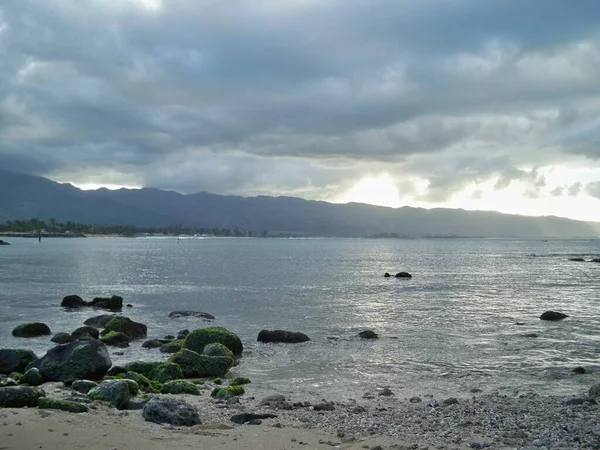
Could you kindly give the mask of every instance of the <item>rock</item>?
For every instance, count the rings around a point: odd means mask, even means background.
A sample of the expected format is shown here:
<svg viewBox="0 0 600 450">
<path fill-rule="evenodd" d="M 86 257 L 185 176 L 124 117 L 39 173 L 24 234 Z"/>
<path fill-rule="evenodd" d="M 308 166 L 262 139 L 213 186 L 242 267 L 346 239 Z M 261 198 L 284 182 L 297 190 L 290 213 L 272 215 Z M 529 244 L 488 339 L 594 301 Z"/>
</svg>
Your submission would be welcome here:
<svg viewBox="0 0 600 450">
<path fill-rule="evenodd" d="M 124 367 L 115 365 L 111 366 L 109 370 L 107 371 L 106 375 L 111 376 L 117 376 L 124 373 L 128 372 L 128 369 Z"/>
<path fill-rule="evenodd" d="M 568 317 L 569 316 L 563 313 L 552 311 L 545 311 L 540 317 L 541 320 L 556 321 L 558 321 L 564 319 Z"/>
<path fill-rule="evenodd" d="M 223 356 L 213 356 L 201 355 L 189 349 L 183 349 L 169 357 L 168 362 L 176 364 L 181 368 L 183 374 L 186 378 L 207 377 L 223 377 L 235 362 L 232 358 Z"/>
<path fill-rule="evenodd" d="M 59 344 L 63 344 L 71 342 L 75 340 L 76 339 L 71 336 L 71 334 L 64 332 L 60 332 L 56 334 L 51 338 L 52 343 L 53 342 Z"/>
<path fill-rule="evenodd" d="M 163 337 L 163 341 L 171 341 L 175 340 L 175 336 L 171 335 L 167 335 Z"/>
<path fill-rule="evenodd" d="M 373 331 L 371 330 L 366 330 L 358 333 L 358 336 L 364 339 L 378 339 L 379 336 Z"/>
<path fill-rule="evenodd" d="M 147 326 L 141 323 L 135 322 L 128 318 L 123 316 L 115 316 L 107 323 L 104 330 L 100 334 L 102 337 L 112 331 L 124 333 L 132 339 L 134 339 L 146 337 L 147 333 Z"/>
<path fill-rule="evenodd" d="M 140 388 L 139 384 L 136 380 L 125 378 L 121 381 L 124 381 L 128 386 L 130 392 L 130 396 L 136 396 L 139 392 Z"/>
<path fill-rule="evenodd" d="M 205 346 L 211 343 L 220 343 L 224 345 L 232 351 L 234 355 L 241 355 L 243 348 L 242 342 L 238 336 L 224 327 L 215 326 L 210 327 L 195 329 L 187 335 L 184 341 L 183 347 L 194 351 L 200 355 L 203 351 Z"/>
<path fill-rule="evenodd" d="M 147 348 L 151 349 L 154 348 L 158 348 L 164 345 L 165 344 L 163 340 L 157 339 L 152 339 L 144 342 L 142 345 L 143 348 Z"/>
<path fill-rule="evenodd" d="M 277 403 L 281 403 L 285 401 L 286 401 L 286 397 L 284 395 L 278 394 L 273 394 L 262 399 L 260 402 L 261 405 L 267 405 Z"/>
<path fill-rule="evenodd" d="M 177 335 L 177 340 L 181 340 L 185 339 L 190 332 L 188 329 L 182 329 L 184 330 L 180 330 Z"/>
<path fill-rule="evenodd" d="M 130 343 L 131 338 L 125 334 L 121 332 L 114 331 L 110 331 L 110 332 L 103 336 L 100 339 L 104 344 L 113 346 L 117 346 L 121 347 Z"/>
<path fill-rule="evenodd" d="M 38 368 L 31 368 L 24 373 L 20 380 L 20 384 L 26 384 L 30 386 L 38 386 L 43 385 L 44 381 L 43 377 Z"/>
<path fill-rule="evenodd" d="M 586 369 L 585 368 L 580 366 L 581 367 L 575 367 L 572 371 L 573 373 L 578 374 L 584 374 L 586 373 Z"/>
<path fill-rule="evenodd" d="M 202 354 L 208 356 L 223 356 L 228 357 L 233 359 L 233 353 L 228 348 L 223 345 L 219 343 L 213 343 L 205 346 Z"/>
<path fill-rule="evenodd" d="M 230 385 L 225 387 L 216 387 L 212 390 L 211 395 L 213 397 L 223 399 L 231 399 L 234 397 L 243 395 L 245 393 L 245 389 L 241 386 L 237 385 Z"/>
<path fill-rule="evenodd" d="M 404 278 L 408 279 L 412 278 L 412 275 L 407 272 L 399 272 L 394 276 L 397 278 Z"/>
<path fill-rule="evenodd" d="M 91 306 L 98 308 L 106 309 L 114 311 L 121 311 L 123 304 L 123 297 L 112 295 L 114 296 L 108 297 L 98 297 L 94 298 L 91 302 Z"/>
<path fill-rule="evenodd" d="M 0 407 L 9 408 L 36 407 L 38 398 L 45 396 L 45 392 L 41 388 L 26 386 L 11 386 L 9 387 L 0 387 Z"/>
<path fill-rule="evenodd" d="M 166 394 L 182 394 L 201 395 L 197 385 L 193 383 L 186 380 L 172 380 L 163 384 L 161 388 L 161 393 Z"/>
<path fill-rule="evenodd" d="M 53 399 L 46 397 L 40 397 L 37 401 L 37 406 L 41 409 L 50 409 L 59 410 L 76 413 L 81 413 L 88 412 L 88 407 L 80 402 Z"/>
<path fill-rule="evenodd" d="M 104 381 L 97 387 L 92 389 L 88 392 L 88 397 L 92 400 L 98 400 L 106 402 L 118 409 L 122 409 L 126 408 L 130 398 L 130 391 L 128 383 L 124 380 L 110 380 Z"/>
<path fill-rule="evenodd" d="M 600 383 L 592 386 L 590 388 L 588 392 L 588 397 L 592 399 L 600 398 Z"/>
<path fill-rule="evenodd" d="M 578 262 L 584 262 L 585 260 L 584 258 L 580 257 L 572 257 L 574 258 L 569 258 L 569 261 Z"/>
<path fill-rule="evenodd" d="M 391 274 L 387 272 L 384 273 L 384 277 L 388 278 L 386 277 L 391 277 Z"/>
<path fill-rule="evenodd" d="M 104 328 L 109 321 L 113 318 L 116 317 L 114 314 L 104 314 L 100 315 L 91 317 L 84 321 L 85 326 L 86 325 L 91 326 L 98 328 Z"/>
<path fill-rule="evenodd" d="M 299 332 L 295 332 L 280 330 L 261 330 L 258 335 L 257 341 L 267 343 L 271 342 L 284 343 L 299 343 L 303 342 L 310 341 L 310 339 L 306 334 Z"/>
<path fill-rule="evenodd" d="M 333 403 L 325 402 L 326 403 L 321 403 L 314 405 L 313 409 L 315 410 L 313 411 L 331 411 L 335 410 L 335 405 L 334 407 Z"/>
<path fill-rule="evenodd" d="M 10 243 L 3 240 L 0 240 L 0 245 L 11 245 Z"/>
<path fill-rule="evenodd" d="M 196 408 L 180 399 L 157 396 L 150 399 L 143 409 L 142 414 L 145 420 L 156 423 L 161 424 L 165 423 L 177 426 L 193 426 L 201 423 L 200 417 Z"/>
<path fill-rule="evenodd" d="M 261 419 L 276 418 L 278 415 L 267 413 L 258 414 L 254 413 L 239 413 L 241 414 L 236 414 L 230 417 L 230 420 L 235 423 L 240 425 L 253 420 Z"/>
<path fill-rule="evenodd" d="M 600 263 L 600 258 L 592 258 L 590 262 Z"/>
<path fill-rule="evenodd" d="M 170 318 L 185 317 L 193 317 L 202 318 L 208 320 L 214 320 L 215 318 L 216 317 L 208 313 L 203 312 L 189 311 L 174 311 L 170 313 L 169 313 L 168 317 Z"/>
<path fill-rule="evenodd" d="M 176 364 L 155 361 L 151 362 L 145 361 L 138 361 L 129 363 L 125 366 L 126 372 L 135 372 L 144 376 L 151 380 L 158 381 L 162 383 L 172 380 L 185 378 L 184 377 L 182 370 L 180 366 Z"/>
<path fill-rule="evenodd" d="M 531 338 L 537 338 L 539 335 L 536 333 L 527 333 L 523 335 L 524 337 Z"/>
<path fill-rule="evenodd" d="M 0 374 L 9 374 L 13 372 L 23 373 L 28 364 L 38 359 L 33 351 L 25 349 L 0 349 Z"/>
<path fill-rule="evenodd" d="M 182 348 L 183 342 L 181 341 L 175 341 L 161 345 L 160 349 L 158 350 L 162 353 L 175 353 L 181 350 Z"/>
<path fill-rule="evenodd" d="M 43 336 L 52 334 L 50 328 L 46 324 L 38 322 L 34 322 L 32 323 L 27 323 L 19 325 L 12 330 L 12 335 L 16 337 L 21 337 L 25 338 Z"/>
<path fill-rule="evenodd" d="M 386 387 L 387 388 L 383 388 L 378 394 L 380 396 L 393 396 L 394 394 L 390 388 Z"/>
<path fill-rule="evenodd" d="M 452 397 L 450 398 L 448 398 L 442 401 L 443 405 L 447 406 L 459 403 L 457 399 Z"/>
<path fill-rule="evenodd" d="M 84 394 L 88 394 L 89 391 L 94 388 L 98 387 L 98 383 L 95 382 L 90 380 L 76 380 L 71 384 L 71 388 L 75 391 Z"/>
<path fill-rule="evenodd" d="M 76 340 L 87 334 L 88 335 L 95 339 L 99 339 L 99 332 L 96 327 L 88 326 L 83 326 L 78 328 L 71 333 L 71 336 Z"/>
<path fill-rule="evenodd" d="M 112 364 L 107 350 L 104 344 L 96 340 L 88 341 L 75 341 L 68 344 L 56 346 L 48 351 L 44 356 L 28 365 L 27 369 L 34 367 L 39 369 L 45 380 L 52 381 L 60 381 L 82 379 L 98 380 L 104 376 Z"/>
<path fill-rule="evenodd" d="M 68 295 L 63 298 L 61 302 L 61 307 L 71 308 L 75 308 L 84 307 L 90 306 L 90 303 L 84 300 L 80 297 L 77 295 Z"/>
<path fill-rule="evenodd" d="M 422 399 L 421 398 L 417 396 L 414 396 L 409 399 L 410 404 L 411 403 L 421 403 L 422 401 Z"/>
</svg>

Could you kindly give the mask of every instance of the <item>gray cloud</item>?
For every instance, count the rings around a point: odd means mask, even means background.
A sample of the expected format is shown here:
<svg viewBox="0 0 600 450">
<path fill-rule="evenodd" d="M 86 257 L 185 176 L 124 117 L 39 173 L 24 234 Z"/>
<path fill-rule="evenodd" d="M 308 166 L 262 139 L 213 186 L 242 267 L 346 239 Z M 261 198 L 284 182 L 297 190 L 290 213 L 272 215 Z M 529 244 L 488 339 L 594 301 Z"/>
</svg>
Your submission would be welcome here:
<svg viewBox="0 0 600 450">
<path fill-rule="evenodd" d="M 404 194 L 415 188 L 405 181 L 414 175 L 430 182 L 421 200 L 440 203 L 471 183 L 497 178 L 495 189 L 506 189 L 514 180 L 527 183 L 529 196 L 537 197 L 547 182 L 536 167 L 581 157 L 597 160 L 600 154 L 600 61 L 599 2 L 582 0 L 574 7 L 558 0 L 508 0 L 435 2 L 399 0 L 309 2 L 170 0 L 154 11 L 138 1 L 96 0 L 5 0 L 0 6 L 0 167 L 83 183 L 139 184 L 188 192 L 204 190 L 218 193 L 299 195 L 311 198 L 332 198 L 368 172 L 389 171 Z M 580 192 L 571 186 L 566 189 L 570 196 Z M 564 194 L 557 186 L 551 195 Z"/>
</svg>

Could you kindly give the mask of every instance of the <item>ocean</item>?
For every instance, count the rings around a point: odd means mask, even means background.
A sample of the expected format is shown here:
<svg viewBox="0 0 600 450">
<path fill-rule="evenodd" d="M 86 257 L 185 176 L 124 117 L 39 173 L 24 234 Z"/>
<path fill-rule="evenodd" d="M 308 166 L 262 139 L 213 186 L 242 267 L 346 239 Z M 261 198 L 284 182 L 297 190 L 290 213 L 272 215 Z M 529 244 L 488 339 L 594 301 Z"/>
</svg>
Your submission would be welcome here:
<svg viewBox="0 0 600 450">
<path fill-rule="evenodd" d="M 170 238 L 100 238 L 46 239 L 8 238 L 12 245 L 0 247 L 0 347 L 31 348 L 40 356 L 53 345 L 48 337 L 30 339 L 14 338 L 10 331 L 21 322 L 43 321 L 55 332 L 75 330 L 87 318 L 105 311 L 88 309 L 68 311 L 58 306 L 65 295 L 76 294 L 88 300 L 97 296 L 121 295 L 133 308 L 124 308 L 122 314 L 148 326 L 148 340 L 210 324 L 198 318 L 168 318 L 169 312 L 176 310 L 204 311 L 217 317 L 211 324 L 225 326 L 240 336 L 246 349 L 239 365 L 232 369 L 233 375 L 250 377 L 257 392 L 292 394 L 298 399 L 349 399 L 388 386 L 399 397 L 422 395 L 468 396 L 474 390 L 493 392 L 581 393 L 600 378 L 600 263 L 569 261 L 572 257 L 599 258 L 600 240 L 410 239 L 308 239 Z M 279 329 L 303 332 L 312 340 L 301 344 L 261 344 L 256 339 L 261 329 Z M 114 364 L 140 359 L 151 360 L 167 358 L 156 349 L 142 349 L 140 340 L 127 349 L 109 349 Z M 564 312 L 570 317 L 560 322 L 541 321 L 538 316 L 548 309 Z M 376 340 L 362 340 L 355 335 L 370 328 L 381 337 Z M 413 279 L 383 278 L 384 273 L 411 272 Z M 588 373 L 576 376 L 571 369 L 583 366 Z"/>
</svg>

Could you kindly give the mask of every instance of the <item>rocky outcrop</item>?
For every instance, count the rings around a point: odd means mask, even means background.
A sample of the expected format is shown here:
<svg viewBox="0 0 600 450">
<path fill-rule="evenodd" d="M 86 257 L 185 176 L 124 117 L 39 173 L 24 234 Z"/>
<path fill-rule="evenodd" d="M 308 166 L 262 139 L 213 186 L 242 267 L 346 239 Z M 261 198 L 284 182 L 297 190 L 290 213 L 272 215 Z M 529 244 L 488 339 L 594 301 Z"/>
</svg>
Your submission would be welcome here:
<svg viewBox="0 0 600 450">
<path fill-rule="evenodd" d="M 28 365 L 27 369 L 34 367 L 39 369 L 45 381 L 61 381 L 81 379 L 97 380 L 102 378 L 111 366 L 111 361 L 105 345 L 99 341 L 95 340 L 90 340 L 86 341 L 77 341 L 55 347 L 49 350 L 44 356 Z"/>
<path fill-rule="evenodd" d="M 91 300 L 90 306 L 97 308 L 105 309 L 113 311 L 120 311 L 123 306 L 123 297 L 114 295 L 110 297 L 96 297 Z"/>
<path fill-rule="evenodd" d="M 243 348 L 242 342 L 238 336 L 224 327 L 215 326 L 196 329 L 189 333 L 184 340 L 183 348 L 189 349 L 201 355 L 205 346 L 211 343 L 220 343 L 224 345 L 232 351 L 234 355 L 241 355 Z"/>
<path fill-rule="evenodd" d="M 182 350 L 170 356 L 168 362 L 178 365 L 186 378 L 211 377 L 223 377 L 235 362 L 232 358 L 225 356 L 212 356 L 202 355 L 188 349 L 182 349 Z"/>
<path fill-rule="evenodd" d="M 147 326 L 141 323 L 135 322 L 124 316 L 115 316 L 107 323 L 104 330 L 99 335 L 104 336 L 113 331 L 123 333 L 132 339 L 134 339 L 146 337 L 147 333 Z"/>
<path fill-rule="evenodd" d="M 545 311 L 540 317 L 541 320 L 554 321 L 558 321 L 564 319 L 568 317 L 569 316 L 563 313 L 554 311 Z"/>
<path fill-rule="evenodd" d="M 52 334 L 50 328 L 46 324 L 38 322 L 34 322 L 32 323 L 27 323 L 19 325 L 12 330 L 12 335 L 16 337 L 20 337 L 27 338 L 48 335 Z"/>
<path fill-rule="evenodd" d="M 189 311 L 174 311 L 170 313 L 169 313 L 168 317 L 170 318 L 185 317 L 192 317 L 201 318 L 207 320 L 213 320 L 216 318 L 213 315 L 205 312 Z"/>
<path fill-rule="evenodd" d="M 193 426 L 201 423 L 197 409 L 191 405 L 180 399 L 157 396 L 149 400 L 143 409 L 142 413 L 144 420 L 160 424 L 169 424 L 177 426 Z"/>
<path fill-rule="evenodd" d="M 0 349 L 0 374 L 8 374 L 15 372 L 23 373 L 28 364 L 29 364 L 37 359 L 37 357 L 33 351 L 25 349 Z"/>
<path fill-rule="evenodd" d="M 26 386 L 11 386 L 9 387 L 0 387 L 0 407 L 9 408 L 36 407 L 38 398 L 45 396 L 45 392 L 41 388 Z"/>
<path fill-rule="evenodd" d="M 72 308 L 77 308 L 90 306 L 90 302 L 83 300 L 80 296 L 76 295 L 68 295 L 63 298 L 61 302 L 61 307 Z"/>
<path fill-rule="evenodd" d="M 106 402 L 118 409 L 123 409 L 127 407 L 131 395 L 128 383 L 124 380 L 109 380 L 101 383 L 99 386 L 92 389 L 88 392 L 88 397 L 92 400 L 98 400 Z"/>
<path fill-rule="evenodd" d="M 267 343 L 271 342 L 280 343 L 299 343 L 303 342 L 310 341 L 310 339 L 306 334 L 299 332 L 295 332 L 280 330 L 261 330 L 258 335 L 257 341 Z"/>
<path fill-rule="evenodd" d="M 91 317 L 84 321 L 84 325 L 86 325 L 98 328 L 104 328 L 109 321 L 113 318 L 116 317 L 114 314 L 104 314 L 100 315 Z"/>
</svg>

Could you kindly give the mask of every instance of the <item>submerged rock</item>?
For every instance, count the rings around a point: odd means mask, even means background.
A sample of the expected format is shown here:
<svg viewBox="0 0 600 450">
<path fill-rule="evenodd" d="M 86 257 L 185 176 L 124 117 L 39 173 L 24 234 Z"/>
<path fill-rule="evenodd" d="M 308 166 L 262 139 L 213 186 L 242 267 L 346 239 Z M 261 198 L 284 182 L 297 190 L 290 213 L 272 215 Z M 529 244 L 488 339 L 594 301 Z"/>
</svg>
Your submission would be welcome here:
<svg viewBox="0 0 600 450">
<path fill-rule="evenodd" d="M 208 320 L 213 320 L 216 318 L 213 315 L 205 312 L 189 311 L 174 311 L 170 313 L 169 313 L 168 317 L 170 318 L 185 317 L 193 317 L 202 318 Z"/>
<path fill-rule="evenodd" d="M 269 343 L 269 342 L 284 343 L 299 343 L 303 342 L 310 341 L 310 339 L 306 334 L 299 332 L 295 332 L 280 330 L 261 330 L 258 335 L 257 341 Z"/>
<path fill-rule="evenodd" d="M 32 323 L 27 323 L 19 325 L 12 330 L 12 335 L 16 337 L 23 337 L 25 338 L 43 336 L 52 334 L 50 328 L 46 324 L 39 322 L 34 322 Z"/>
<path fill-rule="evenodd" d="M 399 272 L 394 276 L 397 278 L 404 278 L 408 279 L 412 278 L 412 275 L 410 273 L 406 272 Z"/>
<path fill-rule="evenodd" d="M 552 311 L 545 311 L 540 317 L 541 320 L 554 321 L 558 321 L 564 319 L 568 317 L 569 316 L 565 314 L 560 312 Z"/>
<path fill-rule="evenodd" d="M 367 339 L 378 339 L 379 337 L 374 331 L 370 330 L 365 330 L 360 332 L 359 331 L 358 335 L 360 338 Z"/>
<path fill-rule="evenodd" d="M 23 373 L 28 364 L 38 359 L 33 351 L 26 349 L 0 349 L 0 374 L 9 374 L 13 372 Z"/>
<path fill-rule="evenodd" d="M 193 426 L 201 423 L 197 409 L 191 405 L 180 399 L 157 396 L 149 400 L 143 409 L 142 414 L 145 420 L 156 423 L 161 424 L 165 423 L 177 426 Z"/>
</svg>

